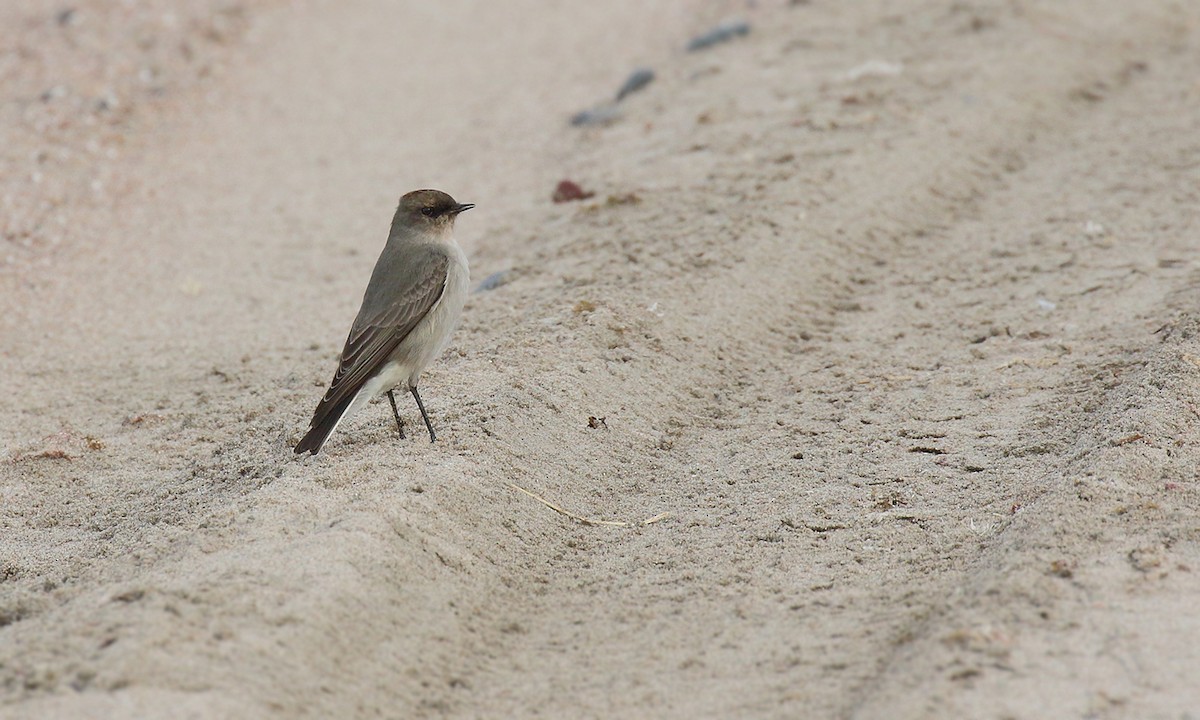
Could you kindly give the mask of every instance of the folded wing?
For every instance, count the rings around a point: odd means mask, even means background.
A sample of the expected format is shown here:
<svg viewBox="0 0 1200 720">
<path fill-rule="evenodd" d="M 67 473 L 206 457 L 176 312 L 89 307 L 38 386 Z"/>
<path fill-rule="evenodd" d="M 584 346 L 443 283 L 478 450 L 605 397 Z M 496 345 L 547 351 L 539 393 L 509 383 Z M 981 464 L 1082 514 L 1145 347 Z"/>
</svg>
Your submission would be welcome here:
<svg viewBox="0 0 1200 720">
<path fill-rule="evenodd" d="M 308 450 L 316 452 L 366 382 L 384 367 L 396 349 L 437 303 L 446 288 L 449 260 L 445 252 L 435 246 L 416 248 L 409 246 L 400 258 L 385 251 L 377 264 L 359 313 L 348 336 L 339 364 L 328 391 L 317 407 L 310 425 L 312 429 L 296 448 L 296 453 Z"/>
</svg>

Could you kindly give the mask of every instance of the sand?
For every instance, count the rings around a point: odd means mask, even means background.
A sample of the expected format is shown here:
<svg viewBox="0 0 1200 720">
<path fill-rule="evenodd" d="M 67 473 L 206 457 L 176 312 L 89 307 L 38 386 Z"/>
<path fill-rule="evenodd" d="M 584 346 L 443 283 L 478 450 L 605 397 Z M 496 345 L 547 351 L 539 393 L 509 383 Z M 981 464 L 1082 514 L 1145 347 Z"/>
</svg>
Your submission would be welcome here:
<svg viewBox="0 0 1200 720">
<path fill-rule="evenodd" d="M 18 718 L 437 717 L 1188 718 L 1200 709 L 1200 487 L 1200 291 L 1195 240 L 1200 232 L 1200 8 L 1170 1 L 805 2 L 403 3 L 369 0 L 253 4 L 96 2 L 61 22 L 62 8 L 28 0 L 5 6 L 4 78 L 4 254 L 0 277 L 0 453 L 0 716 Z M 290 452 L 325 387 L 400 193 L 433 186 L 479 206 L 458 222 L 475 281 L 504 271 L 496 287 L 472 295 L 451 346 L 422 381 L 440 441 L 398 440 L 386 401 L 368 406 L 313 459 Z M 571 114 L 607 102 L 638 66 L 654 68 L 655 81 L 620 101 L 610 122 L 572 128 Z M 750 33 L 690 54 L 687 41 L 730 17 L 750 23 Z M 562 178 L 596 194 L 573 203 L 550 200 Z"/>
</svg>

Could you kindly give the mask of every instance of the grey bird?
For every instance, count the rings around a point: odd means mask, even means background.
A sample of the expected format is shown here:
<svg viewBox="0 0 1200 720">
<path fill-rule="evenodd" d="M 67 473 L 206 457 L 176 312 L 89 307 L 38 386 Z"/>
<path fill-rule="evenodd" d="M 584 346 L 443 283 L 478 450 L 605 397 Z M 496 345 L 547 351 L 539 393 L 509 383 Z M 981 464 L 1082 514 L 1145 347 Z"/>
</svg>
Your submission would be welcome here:
<svg viewBox="0 0 1200 720">
<path fill-rule="evenodd" d="M 456 216 L 475 205 L 458 203 L 443 191 L 425 189 L 407 193 L 400 199 L 386 244 L 376 264 L 364 294 L 362 305 L 349 333 L 330 387 L 316 408 L 309 430 L 296 446 L 294 452 L 317 454 L 338 425 L 370 400 L 386 392 L 402 439 L 406 436 L 392 390 L 405 386 L 416 401 L 432 442 L 437 438 L 417 388 L 421 371 L 441 354 L 458 320 L 467 295 L 469 280 L 468 261 L 453 237 Z"/>
</svg>

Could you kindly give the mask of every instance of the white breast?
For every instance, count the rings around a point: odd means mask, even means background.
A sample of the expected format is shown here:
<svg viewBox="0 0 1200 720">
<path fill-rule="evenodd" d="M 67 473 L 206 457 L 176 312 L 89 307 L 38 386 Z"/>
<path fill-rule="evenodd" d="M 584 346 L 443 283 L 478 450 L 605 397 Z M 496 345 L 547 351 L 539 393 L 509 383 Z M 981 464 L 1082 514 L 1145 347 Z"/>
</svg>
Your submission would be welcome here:
<svg viewBox="0 0 1200 720">
<path fill-rule="evenodd" d="M 469 282 L 468 260 L 452 237 L 446 245 L 450 258 L 445 289 L 439 301 L 397 350 L 396 357 L 403 358 L 411 353 L 411 359 L 407 359 L 409 374 L 405 378 L 410 386 L 415 386 L 423 369 L 442 354 L 458 322 L 468 294 Z M 415 343 L 409 347 L 402 347 L 410 342 Z"/>
</svg>

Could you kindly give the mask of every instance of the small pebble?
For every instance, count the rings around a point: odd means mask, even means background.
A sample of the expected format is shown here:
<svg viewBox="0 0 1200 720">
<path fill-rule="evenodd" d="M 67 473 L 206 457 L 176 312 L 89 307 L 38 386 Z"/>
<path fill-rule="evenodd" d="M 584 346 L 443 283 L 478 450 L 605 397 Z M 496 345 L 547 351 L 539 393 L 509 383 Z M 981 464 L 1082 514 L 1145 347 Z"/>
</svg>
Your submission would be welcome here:
<svg viewBox="0 0 1200 720">
<path fill-rule="evenodd" d="M 644 88 L 652 82 L 655 78 L 655 74 L 653 70 L 649 68 L 639 68 L 634 71 L 626 80 L 617 93 L 616 100 L 619 102 L 625 97 Z"/>
<path fill-rule="evenodd" d="M 581 126 L 607 124 L 616 120 L 620 114 L 615 104 L 605 104 L 586 110 L 581 111 L 577 113 L 570 118 L 570 124 L 574 126 Z"/>
<path fill-rule="evenodd" d="M 720 25 L 707 32 L 692 39 L 685 48 L 689 52 L 693 52 L 726 42 L 740 36 L 748 35 L 751 26 L 745 21 L 731 21 Z"/>
<path fill-rule="evenodd" d="M 476 287 L 474 292 L 479 293 L 489 291 L 507 283 L 510 270 L 506 269 L 492 273 L 482 280 Z"/>
</svg>

